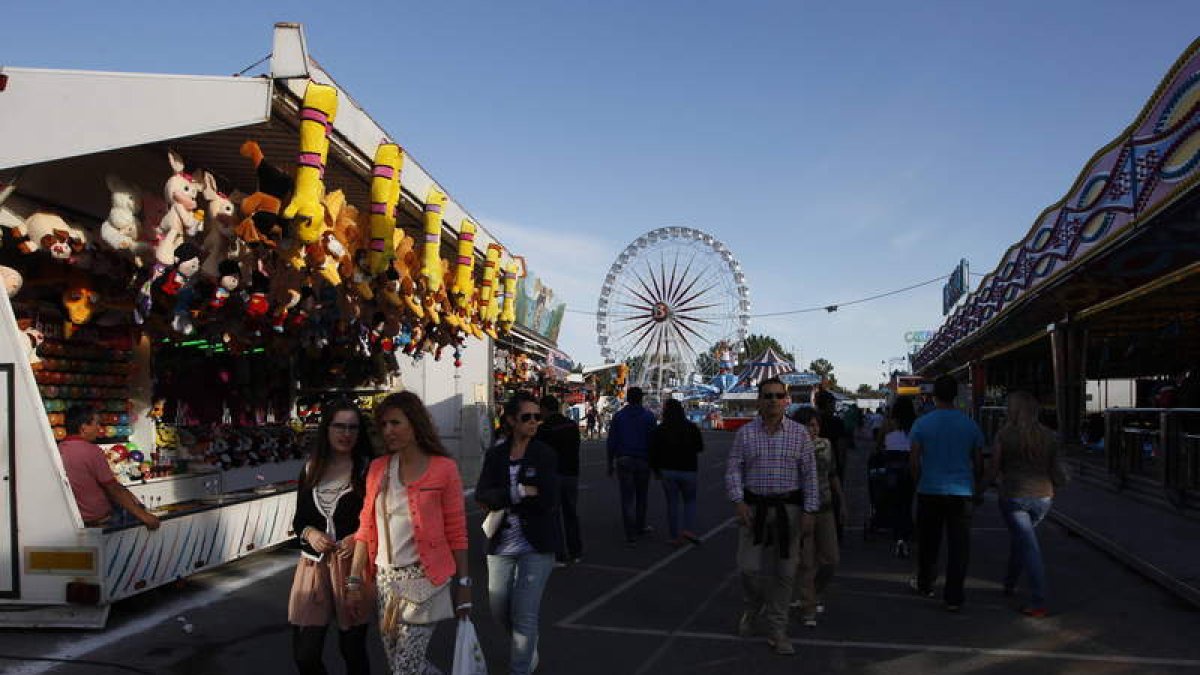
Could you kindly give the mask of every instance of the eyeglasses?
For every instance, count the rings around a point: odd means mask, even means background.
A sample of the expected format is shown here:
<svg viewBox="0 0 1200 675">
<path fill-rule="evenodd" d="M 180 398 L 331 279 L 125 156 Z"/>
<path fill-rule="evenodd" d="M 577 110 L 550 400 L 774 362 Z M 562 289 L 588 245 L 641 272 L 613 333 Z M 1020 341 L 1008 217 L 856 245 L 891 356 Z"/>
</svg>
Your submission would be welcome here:
<svg viewBox="0 0 1200 675">
<path fill-rule="evenodd" d="M 519 422 L 541 421 L 542 417 L 540 413 L 523 413 L 518 416 Z"/>
<path fill-rule="evenodd" d="M 359 425 L 355 424 L 330 423 L 329 428 L 342 433 L 357 433 L 359 429 Z"/>
<path fill-rule="evenodd" d="M 782 392 L 778 393 L 766 392 L 759 395 L 760 399 L 767 400 L 775 399 L 776 400 L 780 400 L 788 398 L 789 394 Z"/>
</svg>

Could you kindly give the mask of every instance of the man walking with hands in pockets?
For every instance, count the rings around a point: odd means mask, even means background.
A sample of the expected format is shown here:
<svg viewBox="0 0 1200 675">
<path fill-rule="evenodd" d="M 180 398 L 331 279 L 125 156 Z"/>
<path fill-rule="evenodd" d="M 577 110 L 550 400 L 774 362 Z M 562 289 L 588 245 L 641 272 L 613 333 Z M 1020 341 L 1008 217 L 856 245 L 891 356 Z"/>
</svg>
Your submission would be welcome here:
<svg viewBox="0 0 1200 675">
<path fill-rule="evenodd" d="M 759 416 L 738 430 L 729 456 L 725 478 L 727 493 L 734 505 L 740 528 L 737 561 L 743 588 L 744 610 L 738 624 L 739 636 L 748 637 L 765 630 L 771 647 L 776 654 L 789 655 L 796 653 L 787 635 L 789 603 L 792 595 L 802 533 L 812 531 L 815 513 L 819 510 L 818 480 L 813 444 L 805 427 L 783 416 L 790 401 L 786 385 L 777 378 L 770 378 L 759 384 Z"/>
</svg>

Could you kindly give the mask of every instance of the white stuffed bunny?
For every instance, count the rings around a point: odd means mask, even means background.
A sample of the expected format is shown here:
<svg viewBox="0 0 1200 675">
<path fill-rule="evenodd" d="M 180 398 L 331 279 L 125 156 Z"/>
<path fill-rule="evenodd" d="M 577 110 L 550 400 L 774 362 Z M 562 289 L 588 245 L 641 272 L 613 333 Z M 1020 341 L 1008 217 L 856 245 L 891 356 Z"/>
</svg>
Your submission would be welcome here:
<svg viewBox="0 0 1200 675">
<path fill-rule="evenodd" d="M 200 272 L 211 281 L 222 277 L 219 270 L 220 264 L 227 259 L 239 259 L 243 253 L 240 239 L 234 234 L 238 223 L 237 208 L 230 197 L 219 191 L 215 178 L 211 173 L 203 172 L 204 196 L 206 203 L 206 232 L 202 247 L 204 259 Z"/>
<path fill-rule="evenodd" d="M 118 176 L 109 173 L 106 177 L 106 183 L 112 194 L 112 205 L 107 219 L 102 223 L 100 231 L 101 241 L 111 249 L 130 255 L 137 266 L 142 266 L 141 253 L 148 249 L 147 244 L 138 241 L 140 225 L 137 215 L 141 210 L 142 204 L 139 191 L 125 182 Z"/>
<path fill-rule="evenodd" d="M 157 265 L 164 268 L 174 263 L 174 250 L 187 239 L 199 233 L 203 227 L 203 220 L 196 216 L 197 198 L 202 186 L 191 175 L 184 172 L 185 165 L 181 156 L 172 149 L 168 153 L 169 162 L 174 172 L 164 185 L 164 195 L 167 205 L 167 212 L 158 226 L 159 239 L 155 255 Z"/>
</svg>

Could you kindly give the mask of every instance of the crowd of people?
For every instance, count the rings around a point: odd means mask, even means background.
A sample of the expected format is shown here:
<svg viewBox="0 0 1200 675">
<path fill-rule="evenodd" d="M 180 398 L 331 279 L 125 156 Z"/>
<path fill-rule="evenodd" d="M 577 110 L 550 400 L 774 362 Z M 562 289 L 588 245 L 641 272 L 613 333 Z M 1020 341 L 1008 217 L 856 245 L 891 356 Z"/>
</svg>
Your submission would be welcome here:
<svg viewBox="0 0 1200 675">
<path fill-rule="evenodd" d="M 934 597 L 942 540 L 947 548 L 942 597 L 946 610 L 956 612 L 964 605 L 972 515 L 988 485 L 997 484 L 1000 511 L 1011 534 L 1010 555 L 1002 586 L 1012 596 L 1024 576 L 1030 600 L 1021 610 L 1030 617 L 1046 617 L 1048 594 L 1036 527 L 1050 509 L 1055 489 L 1065 483 L 1054 432 L 1038 423 L 1038 400 L 1023 391 L 1009 394 L 1007 419 L 991 446 L 991 462 L 983 464 L 984 437 L 976 423 L 954 406 L 959 384 L 949 376 L 935 382 L 932 406 L 921 414 L 912 400 L 898 396 L 887 411 L 835 413 L 833 395 L 818 389 L 810 406 L 793 407 L 788 386 L 773 377 L 758 384 L 758 416 L 737 431 L 724 470 L 724 487 L 739 529 L 734 561 L 741 581 L 742 607 L 736 626 L 740 636 L 765 635 L 771 650 L 784 656 L 795 652 L 788 630 L 793 617 L 803 626 L 816 626 L 839 561 L 847 502 L 843 488 L 848 454 L 866 437 L 872 480 L 872 527 L 888 526 L 895 539 L 893 554 L 904 559 L 916 548 L 916 571 L 908 583 L 916 594 Z M 441 441 L 428 411 L 417 395 L 403 391 L 385 396 L 371 415 L 383 446 L 378 454 L 372 446 L 368 416 L 349 400 L 326 402 L 309 457 L 299 477 L 294 523 L 301 551 L 287 605 L 295 663 L 301 673 L 324 673 L 323 649 L 329 625 L 336 624 L 338 649 L 347 673 L 368 673 L 368 623 L 376 617 L 390 673 L 422 673 L 433 629 L 442 620 L 470 617 L 473 608 L 464 491 L 458 466 Z M 553 569 L 583 562 L 584 550 L 578 510 L 581 424 L 564 415 L 556 397 L 518 393 L 504 404 L 502 430 L 485 456 L 472 498 L 485 512 L 487 595 L 490 611 L 509 636 L 510 673 L 523 674 L 537 670 L 540 605 Z M 666 543 L 674 547 L 703 544 L 697 529 L 698 456 L 704 451 L 704 437 L 676 399 L 665 400 L 660 421 L 644 404 L 644 392 L 633 386 L 607 428 L 607 473 L 617 479 L 625 546 L 635 547 L 654 530 L 646 521 L 651 476 L 662 484 L 667 524 Z M 93 526 L 139 522 L 154 530 L 160 523 L 112 475 L 98 446 L 95 411 L 80 408 L 67 411 L 68 436 L 59 449 L 85 524 Z"/>
</svg>

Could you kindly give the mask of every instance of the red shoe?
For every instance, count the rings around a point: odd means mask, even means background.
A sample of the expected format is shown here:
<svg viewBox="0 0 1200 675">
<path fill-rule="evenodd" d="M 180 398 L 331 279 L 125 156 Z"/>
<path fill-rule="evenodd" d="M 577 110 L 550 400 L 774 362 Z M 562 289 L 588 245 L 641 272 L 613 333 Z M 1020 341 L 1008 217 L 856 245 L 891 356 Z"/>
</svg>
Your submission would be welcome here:
<svg viewBox="0 0 1200 675">
<path fill-rule="evenodd" d="M 1020 612 L 1024 615 L 1031 618 L 1046 618 L 1048 615 L 1048 610 L 1044 607 L 1027 607 L 1021 607 Z"/>
</svg>

